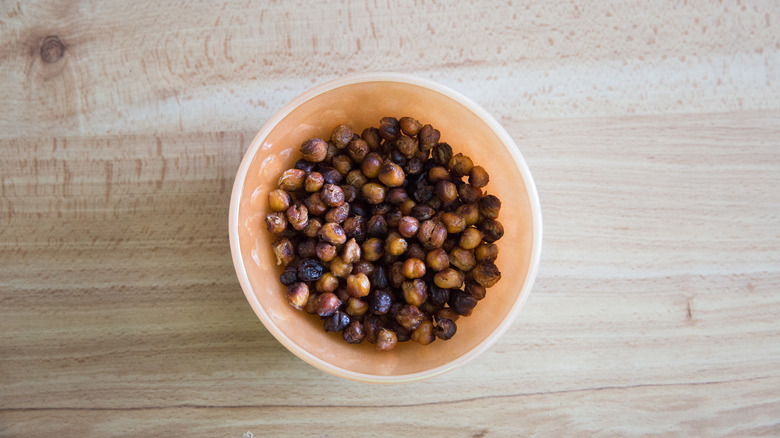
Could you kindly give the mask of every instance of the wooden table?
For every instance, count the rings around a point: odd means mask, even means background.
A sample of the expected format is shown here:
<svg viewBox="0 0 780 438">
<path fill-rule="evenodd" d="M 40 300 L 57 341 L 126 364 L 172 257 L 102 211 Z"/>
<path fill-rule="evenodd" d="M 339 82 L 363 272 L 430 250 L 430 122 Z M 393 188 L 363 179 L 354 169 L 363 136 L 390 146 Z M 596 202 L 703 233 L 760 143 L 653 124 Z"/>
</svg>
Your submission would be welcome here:
<svg viewBox="0 0 780 438">
<path fill-rule="evenodd" d="M 207 2 L 0 2 L 0 436 L 22 436 L 278 436 L 714 436 L 780 436 L 780 3 L 771 0 L 746 2 L 418 2 L 219 4 Z M 244 298 L 232 266 L 227 237 L 227 210 L 234 173 L 251 139 L 268 118 L 286 102 L 313 85 L 347 73 L 380 70 L 406 72 L 439 81 L 473 98 L 506 126 L 529 163 L 539 188 L 545 223 L 543 258 L 534 292 L 509 332 L 479 359 L 445 375 L 414 385 L 376 386 L 341 380 L 314 369 L 285 350 L 263 327 Z"/>
</svg>

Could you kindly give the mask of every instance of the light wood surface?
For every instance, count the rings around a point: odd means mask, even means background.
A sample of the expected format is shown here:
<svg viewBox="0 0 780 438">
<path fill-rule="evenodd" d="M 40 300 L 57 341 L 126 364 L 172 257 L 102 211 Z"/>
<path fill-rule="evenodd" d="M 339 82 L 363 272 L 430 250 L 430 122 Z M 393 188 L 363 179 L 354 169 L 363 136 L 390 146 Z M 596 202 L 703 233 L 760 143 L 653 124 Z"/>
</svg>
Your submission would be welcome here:
<svg viewBox="0 0 780 438">
<path fill-rule="evenodd" d="M 771 0 L 732 2 L 339 2 L 328 5 L 280 1 L 227 4 L 203 2 L 0 1 L 0 436 L 223 436 L 458 436 L 780 436 L 780 3 Z M 536 179 L 543 208 L 545 236 L 539 278 L 521 316 L 495 346 L 474 361 L 441 377 L 413 385 L 375 386 L 341 380 L 314 369 L 285 350 L 262 326 L 245 300 L 234 274 L 227 239 L 227 211 L 232 180 L 245 148 L 265 121 L 285 103 L 314 84 L 348 73 L 378 70 L 406 72 L 437 80 L 473 98 L 501 122 L 517 142 Z"/>
</svg>

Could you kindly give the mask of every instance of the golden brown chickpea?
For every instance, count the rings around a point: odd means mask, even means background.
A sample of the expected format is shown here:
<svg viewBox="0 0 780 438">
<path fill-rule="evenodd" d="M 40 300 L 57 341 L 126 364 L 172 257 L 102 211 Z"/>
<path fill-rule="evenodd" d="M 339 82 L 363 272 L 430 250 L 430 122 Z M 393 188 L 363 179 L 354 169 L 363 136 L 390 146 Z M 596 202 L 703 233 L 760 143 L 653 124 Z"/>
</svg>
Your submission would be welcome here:
<svg viewBox="0 0 780 438">
<path fill-rule="evenodd" d="M 304 200 L 304 203 L 308 210 L 311 215 L 318 216 L 324 214 L 328 208 L 322 201 L 319 193 L 313 193 Z"/>
<path fill-rule="evenodd" d="M 331 161 L 333 168 L 337 170 L 341 175 L 346 175 L 352 168 L 352 161 L 349 156 L 342 154 L 338 154 L 333 157 Z"/>
<path fill-rule="evenodd" d="M 436 195 L 439 199 L 445 203 L 451 203 L 458 198 L 458 192 L 457 188 L 454 183 L 446 180 L 442 180 L 436 183 L 435 190 Z"/>
<path fill-rule="evenodd" d="M 318 235 L 322 240 L 333 245 L 340 245 L 345 243 L 347 239 L 346 234 L 342 227 L 336 223 L 326 223 L 319 229 Z"/>
<path fill-rule="evenodd" d="M 317 257 L 324 262 L 328 262 L 332 260 L 336 257 L 336 247 L 326 242 L 320 242 L 316 244 L 315 250 Z"/>
<path fill-rule="evenodd" d="M 346 243 L 342 249 L 341 258 L 347 263 L 355 263 L 359 261 L 361 257 L 361 249 L 354 238 L 350 238 Z"/>
<path fill-rule="evenodd" d="M 362 249 L 363 258 L 366 260 L 371 262 L 379 260 L 384 254 L 384 243 L 381 239 L 376 237 L 372 237 L 363 242 Z"/>
<path fill-rule="evenodd" d="M 279 178 L 278 183 L 279 188 L 288 192 L 292 192 L 298 190 L 303 187 L 304 182 L 307 174 L 303 171 L 298 169 L 289 169 L 284 171 L 281 177 Z"/>
<path fill-rule="evenodd" d="M 356 297 L 350 297 L 347 303 L 346 313 L 352 316 L 361 316 L 365 314 L 369 308 L 368 303 Z"/>
<path fill-rule="evenodd" d="M 352 127 L 346 124 L 341 124 L 336 127 L 332 132 L 331 136 L 331 140 L 338 149 L 344 149 L 351 139 L 352 141 L 353 135 Z"/>
<path fill-rule="evenodd" d="M 420 225 L 419 221 L 413 217 L 409 216 L 403 216 L 399 221 L 398 230 L 401 235 L 406 238 L 411 238 L 416 235 Z"/>
<path fill-rule="evenodd" d="M 399 152 L 407 158 L 412 158 L 418 151 L 418 144 L 417 139 L 402 135 L 395 141 L 395 145 Z"/>
<path fill-rule="evenodd" d="M 382 140 L 382 139 L 379 135 L 379 131 L 376 127 L 365 128 L 360 137 L 365 141 L 366 141 L 372 151 L 376 150 L 379 146 Z"/>
<path fill-rule="evenodd" d="M 401 203 L 399 207 L 399 211 L 405 216 L 408 216 L 412 214 L 413 207 L 414 208 L 417 204 L 411 199 L 407 199 L 402 203 Z"/>
<path fill-rule="evenodd" d="M 473 163 L 471 159 L 467 156 L 463 155 L 462 153 L 458 153 L 449 160 L 448 167 L 460 176 L 467 176 L 471 171 L 473 167 Z"/>
<path fill-rule="evenodd" d="M 420 306 L 427 298 L 427 284 L 422 279 L 418 278 L 412 280 L 404 281 L 402 285 L 402 289 L 405 301 L 409 304 L 416 306 Z"/>
<path fill-rule="evenodd" d="M 456 213 L 450 212 L 446 212 L 441 215 L 440 219 L 442 223 L 446 226 L 448 233 L 452 234 L 456 234 L 462 232 L 466 227 L 466 222 L 464 218 Z"/>
<path fill-rule="evenodd" d="M 405 174 L 403 170 L 399 165 L 389 161 L 385 161 L 381 167 L 378 176 L 379 180 L 385 185 L 389 187 L 399 187 L 405 182 Z"/>
<path fill-rule="evenodd" d="M 481 166 L 473 166 L 469 175 L 469 183 L 473 186 L 479 188 L 485 187 L 489 181 L 489 176 L 485 169 Z"/>
<path fill-rule="evenodd" d="M 432 127 L 430 124 L 425 124 L 420 130 L 417 135 L 420 142 L 420 149 L 423 151 L 429 151 L 436 146 L 440 139 L 440 132 Z"/>
<path fill-rule="evenodd" d="M 320 197 L 324 204 L 329 207 L 337 207 L 345 203 L 345 195 L 342 189 L 338 185 L 332 184 L 325 184 L 320 192 Z"/>
<path fill-rule="evenodd" d="M 304 229 L 308 223 L 308 211 L 305 205 L 299 204 L 290 206 L 286 212 L 286 216 L 289 223 L 294 229 L 300 231 Z"/>
<path fill-rule="evenodd" d="M 428 268 L 429 267 L 436 272 L 440 271 L 449 267 L 450 265 L 449 257 L 446 251 L 441 248 L 435 248 L 427 253 L 426 260 Z"/>
<path fill-rule="evenodd" d="M 475 228 L 466 228 L 461 235 L 459 242 L 459 246 L 464 249 L 474 249 L 481 243 L 483 236 L 481 232 Z"/>
<path fill-rule="evenodd" d="M 353 268 L 352 264 L 346 263 L 344 260 L 337 256 L 330 262 L 329 267 L 332 274 L 340 278 L 345 278 L 351 274 Z"/>
<path fill-rule="evenodd" d="M 274 190 L 270 191 L 268 196 L 269 200 L 269 205 L 271 209 L 277 212 L 284 212 L 289 208 L 291 200 L 289 195 L 286 191 L 279 189 Z"/>
<path fill-rule="evenodd" d="M 377 336 L 375 346 L 376 350 L 381 351 L 389 351 L 395 348 L 397 344 L 397 339 L 396 334 L 392 331 L 385 328 L 381 328 Z"/>
<path fill-rule="evenodd" d="M 369 182 L 368 178 L 365 176 L 361 170 L 356 169 L 352 170 L 346 175 L 345 180 L 349 186 L 353 187 L 356 189 L 362 189 L 363 186 Z"/>
<path fill-rule="evenodd" d="M 434 327 L 432 322 L 425 320 L 420 323 L 420 325 L 411 333 L 411 339 L 416 342 L 422 345 L 428 345 L 435 340 L 434 331 Z"/>
<path fill-rule="evenodd" d="M 308 286 L 304 283 L 296 283 L 288 287 L 287 297 L 289 304 L 298 310 L 302 310 L 306 304 L 308 300 L 309 296 L 309 290 Z"/>
<path fill-rule="evenodd" d="M 347 276 L 346 282 L 347 284 L 347 291 L 350 296 L 360 298 L 368 295 L 370 291 L 370 283 L 368 278 L 366 274 L 362 273 Z"/>
<path fill-rule="evenodd" d="M 363 199 L 370 204 L 376 205 L 382 203 L 385 199 L 387 188 L 381 184 L 372 182 L 367 184 L 363 185 L 362 189 Z"/>
<path fill-rule="evenodd" d="M 332 315 L 337 311 L 341 304 L 341 300 L 333 293 L 325 292 L 318 295 L 317 299 L 315 302 L 316 312 L 319 316 L 324 317 Z"/>
<path fill-rule="evenodd" d="M 472 282 L 467 282 L 464 291 L 474 297 L 477 300 L 482 300 L 486 295 L 486 288 L 478 283 Z"/>
<path fill-rule="evenodd" d="M 369 178 L 376 178 L 379 174 L 380 169 L 383 163 L 381 156 L 377 152 L 372 152 L 367 154 L 364 158 L 361 163 L 361 169 L 364 175 Z"/>
<path fill-rule="evenodd" d="M 290 240 L 286 238 L 282 238 L 274 243 L 272 247 L 277 260 L 277 265 L 282 264 L 286 266 L 293 262 L 295 258 L 295 250 Z"/>
<path fill-rule="evenodd" d="M 396 233 L 390 233 L 385 242 L 385 253 L 395 256 L 400 256 L 407 250 L 408 244 L 406 240 Z"/>
<path fill-rule="evenodd" d="M 484 262 L 479 262 L 472 272 L 474 280 L 485 288 L 489 288 L 495 285 L 501 278 L 501 274 L 496 265 L 492 262 L 482 261 Z"/>
<path fill-rule="evenodd" d="M 368 143 L 362 139 L 357 139 L 349 142 L 347 146 L 347 151 L 349 155 L 355 162 L 360 163 L 370 151 Z"/>
<path fill-rule="evenodd" d="M 475 267 L 477 262 L 473 250 L 467 250 L 460 247 L 456 247 L 451 251 L 449 255 L 450 263 L 455 267 L 462 271 L 471 271 Z"/>
<path fill-rule="evenodd" d="M 444 181 L 449 180 L 450 176 L 450 171 L 442 166 L 435 166 L 428 171 L 428 179 L 430 183 L 434 184 L 440 181 Z"/>
<path fill-rule="evenodd" d="M 311 193 L 314 192 L 318 192 L 322 187 L 324 183 L 324 179 L 322 175 L 318 172 L 312 172 L 306 177 L 304 185 L 306 191 Z"/>
<path fill-rule="evenodd" d="M 323 139 L 315 138 L 305 141 L 302 145 L 300 149 L 303 159 L 310 162 L 321 162 L 325 160 L 328 152 L 328 145 Z"/>
<path fill-rule="evenodd" d="M 495 261 L 498 255 L 498 248 L 496 244 L 492 243 L 481 243 L 475 250 L 475 256 L 477 261 Z"/>
<path fill-rule="evenodd" d="M 460 206 L 456 209 L 456 213 L 464 218 L 467 226 L 471 226 L 476 224 L 479 219 L 479 210 L 477 204 L 465 204 Z"/>
<path fill-rule="evenodd" d="M 458 288 L 462 287 L 463 283 L 463 275 L 458 271 L 452 268 L 447 268 L 438 272 L 434 276 L 434 282 L 438 287 L 448 289 Z"/>
<path fill-rule="evenodd" d="M 339 285 L 339 279 L 330 272 L 325 272 L 317 281 L 315 285 L 316 291 L 321 292 L 333 292 L 337 289 Z"/>
<path fill-rule="evenodd" d="M 281 235 L 286 229 L 288 221 L 287 220 L 284 213 L 278 212 L 270 213 L 266 216 L 266 224 L 268 231 L 276 235 Z"/>
<path fill-rule="evenodd" d="M 410 279 L 415 279 L 423 277 L 425 275 L 426 271 L 425 263 L 421 260 L 416 258 L 409 258 L 403 262 L 402 271 L 403 275 Z"/>
<path fill-rule="evenodd" d="M 400 127 L 403 133 L 409 136 L 416 136 L 419 132 L 421 130 L 422 126 L 419 121 L 413 118 L 409 117 L 402 117 L 399 121 Z"/>
<path fill-rule="evenodd" d="M 484 242 L 492 243 L 500 239 L 504 234 L 504 229 L 502 224 L 498 221 L 494 219 L 484 219 L 480 225 L 480 229 L 484 235 Z"/>
</svg>

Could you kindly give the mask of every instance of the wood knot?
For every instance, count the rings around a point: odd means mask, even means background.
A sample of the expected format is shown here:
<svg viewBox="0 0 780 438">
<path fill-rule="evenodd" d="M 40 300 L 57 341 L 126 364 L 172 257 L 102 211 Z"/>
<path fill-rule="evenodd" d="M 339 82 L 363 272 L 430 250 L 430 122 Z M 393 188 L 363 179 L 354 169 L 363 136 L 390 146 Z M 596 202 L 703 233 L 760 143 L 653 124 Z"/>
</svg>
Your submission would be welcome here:
<svg viewBox="0 0 780 438">
<path fill-rule="evenodd" d="M 65 49 L 64 45 L 58 36 L 47 36 L 42 43 L 40 50 L 40 55 L 44 62 L 49 63 L 55 63 L 63 57 Z"/>
</svg>

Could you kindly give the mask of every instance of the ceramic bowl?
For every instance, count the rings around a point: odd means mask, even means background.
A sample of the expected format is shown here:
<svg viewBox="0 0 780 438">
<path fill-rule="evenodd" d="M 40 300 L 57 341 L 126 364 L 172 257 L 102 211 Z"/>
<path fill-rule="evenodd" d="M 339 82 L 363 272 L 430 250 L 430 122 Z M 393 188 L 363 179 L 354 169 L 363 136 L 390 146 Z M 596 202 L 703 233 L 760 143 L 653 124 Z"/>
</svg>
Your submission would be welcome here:
<svg viewBox="0 0 780 438">
<path fill-rule="evenodd" d="M 472 101 L 455 91 L 432 81 L 407 75 L 387 73 L 373 73 L 347 76 L 314 87 L 285 106 L 268 121 L 253 140 L 238 170 L 233 189 L 229 215 L 230 244 L 236 272 L 246 297 L 254 311 L 271 334 L 290 351 L 313 366 L 337 376 L 359 381 L 382 383 L 410 382 L 438 375 L 465 363 L 486 350 L 510 327 L 530 293 L 537 271 L 541 249 L 542 229 L 540 206 L 534 182 L 519 149 L 499 123 Z M 412 341 L 401 343 L 391 352 L 378 352 L 368 341 L 353 346 L 342 340 L 340 333 L 325 333 L 319 318 L 290 307 L 285 296 L 286 288 L 279 281 L 280 270 L 270 247 L 272 238 L 265 228 L 264 218 L 268 210 L 267 193 L 274 189 L 280 174 L 299 158 L 299 146 L 311 137 L 329 138 L 331 130 L 338 124 L 349 123 L 359 134 L 365 127 L 378 126 L 380 118 L 410 116 L 424 124 L 429 123 L 441 132 L 441 141 L 450 143 L 455 153 L 462 152 L 488 171 L 491 180 L 485 190 L 503 200 L 499 221 L 505 226 L 505 236 L 498 241 L 499 253 L 497 263 L 503 277 L 478 304 L 472 315 L 457 321 L 457 334 L 449 341 L 438 340 L 425 347 Z"/>
</svg>

